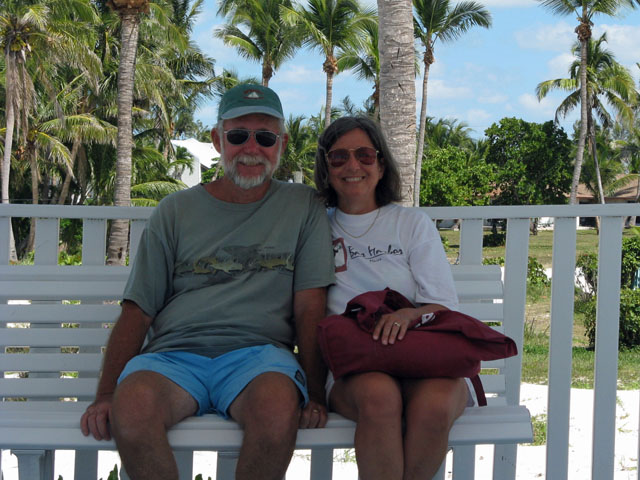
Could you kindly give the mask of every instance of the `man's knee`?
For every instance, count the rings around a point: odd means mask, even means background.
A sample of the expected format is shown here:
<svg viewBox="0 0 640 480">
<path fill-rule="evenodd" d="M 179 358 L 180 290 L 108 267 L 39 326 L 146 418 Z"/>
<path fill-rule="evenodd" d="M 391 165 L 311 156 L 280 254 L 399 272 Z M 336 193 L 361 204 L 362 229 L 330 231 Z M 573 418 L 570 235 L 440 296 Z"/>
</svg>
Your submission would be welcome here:
<svg viewBox="0 0 640 480">
<path fill-rule="evenodd" d="M 285 375 L 273 372 L 267 372 L 253 380 L 238 397 L 231 406 L 230 410 L 231 416 L 239 422 L 246 430 L 260 432 L 265 434 L 282 435 L 296 431 L 300 412 L 301 394 L 292 380 Z"/>
<path fill-rule="evenodd" d="M 152 372 L 136 372 L 124 379 L 117 387 L 113 401 L 111 415 L 112 426 L 115 435 L 131 435 L 142 434 L 149 429 L 166 428 L 170 415 L 170 402 L 159 392 L 163 391 L 158 387 L 156 377 L 161 376 Z"/>
</svg>

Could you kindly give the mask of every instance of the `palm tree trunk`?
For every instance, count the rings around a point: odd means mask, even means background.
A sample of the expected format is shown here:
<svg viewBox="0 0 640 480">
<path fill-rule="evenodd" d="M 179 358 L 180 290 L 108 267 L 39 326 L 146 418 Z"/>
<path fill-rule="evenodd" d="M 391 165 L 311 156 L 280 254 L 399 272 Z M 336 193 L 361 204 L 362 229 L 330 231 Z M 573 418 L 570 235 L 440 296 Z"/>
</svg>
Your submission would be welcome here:
<svg viewBox="0 0 640 480">
<path fill-rule="evenodd" d="M 597 184 L 598 194 L 601 204 L 605 204 L 605 198 L 602 183 L 597 154 L 596 136 L 595 131 L 593 120 L 592 118 L 589 118 L 589 136 L 591 148 L 591 152 L 594 160 L 594 164 Z"/>
<path fill-rule="evenodd" d="M 578 37 L 581 43 L 580 85 L 581 113 L 581 120 L 578 143 L 571 188 L 570 199 L 570 204 L 577 204 L 577 191 L 580 179 L 581 170 L 583 161 L 584 151 L 587 133 L 587 111 L 588 107 L 587 88 L 587 47 L 591 32 L 590 27 L 588 23 L 582 23 L 577 28 Z M 586 18 L 586 5 L 583 9 L 583 18 Z"/>
<path fill-rule="evenodd" d="M 16 121 L 16 114 L 13 101 L 13 85 L 10 85 L 10 79 L 15 78 L 15 75 L 10 74 L 9 70 L 15 68 L 8 54 L 5 59 L 7 72 L 6 76 L 7 80 L 7 85 L 5 86 L 7 129 L 4 138 L 4 155 L 2 158 L 2 203 L 9 203 L 9 177 L 11 170 L 11 150 L 13 147 L 13 131 Z"/>
<path fill-rule="evenodd" d="M 414 206 L 420 206 L 420 191 L 421 169 L 423 156 L 426 125 L 427 107 L 428 80 L 429 76 L 430 66 L 433 61 L 433 55 L 429 46 L 427 51 L 425 51 L 424 66 L 424 72 L 422 90 L 421 110 L 420 115 L 417 152 L 416 157 L 415 173 L 414 192 Z"/>
<path fill-rule="evenodd" d="M 119 12 L 121 17 L 121 49 L 118 73 L 118 119 L 116 175 L 114 197 L 114 205 L 119 206 L 130 206 L 131 176 L 132 171 L 131 158 L 133 145 L 132 128 L 132 108 L 136 58 L 139 30 L 140 17 L 137 11 L 124 10 Z M 126 261 L 129 230 L 129 221 L 117 219 L 113 221 L 111 226 L 107 251 L 107 265 L 124 265 Z"/>
<path fill-rule="evenodd" d="M 85 201 L 87 196 L 88 186 L 88 172 L 89 168 L 87 158 L 86 151 L 83 145 L 80 145 L 77 156 L 77 176 L 79 187 L 80 192 L 79 196 L 74 204 L 82 205 Z"/>
<path fill-rule="evenodd" d="M 326 90 L 325 113 L 325 118 L 324 125 L 325 129 L 330 125 L 331 121 L 332 99 L 332 93 L 334 74 L 332 71 L 326 71 Z"/>
<path fill-rule="evenodd" d="M 77 155 L 80 144 L 80 140 L 76 138 L 73 143 L 72 148 L 70 162 L 63 184 L 61 191 L 59 195 L 57 203 L 60 205 L 64 205 L 69 192 L 71 180 L 73 176 L 73 169 Z"/>
<path fill-rule="evenodd" d="M 30 141 L 25 151 L 30 165 L 31 175 L 32 204 L 36 206 L 39 202 L 39 173 L 34 145 Z M 30 252 L 34 249 L 35 241 L 35 228 L 36 230 L 35 218 L 31 218 L 30 222 L 30 226 L 26 252 Z"/>
<path fill-rule="evenodd" d="M 379 16 L 380 87 L 380 122 L 390 148 L 398 163 L 401 177 L 402 205 L 413 206 L 416 159 L 416 114 L 414 42 L 413 27 L 413 6 L 411 0 L 377 0 Z"/>
<path fill-rule="evenodd" d="M 15 113 L 12 87 L 7 79 L 5 99 L 6 109 L 6 129 L 4 147 L 4 152 L 1 171 L 1 193 L 2 199 L 1 203 L 9 203 L 9 183 L 11 159 L 13 137 L 15 122 Z M 15 240 L 12 228 L 9 228 L 10 232 L 9 245 L 9 261 L 13 262 L 17 262 L 17 254 L 15 246 Z M 7 70 L 13 67 L 9 55 L 6 55 L 6 68 Z M 15 78 L 15 75 L 9 75 L 8 70 L 6 78 Z"/>
</svg>

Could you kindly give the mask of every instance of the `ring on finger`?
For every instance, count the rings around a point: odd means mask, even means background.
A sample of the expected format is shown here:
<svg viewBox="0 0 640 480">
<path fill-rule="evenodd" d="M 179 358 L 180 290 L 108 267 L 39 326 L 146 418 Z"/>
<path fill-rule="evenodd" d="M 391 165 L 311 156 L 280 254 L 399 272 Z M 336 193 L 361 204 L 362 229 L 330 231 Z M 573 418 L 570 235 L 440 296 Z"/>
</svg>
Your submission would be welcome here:
<svg viewBox="0 0 640 480">
<path fill-rule="evenodd" d="M 402 325 L 398 322 L 393 322 L 393 325 L 399 327 Z"/>
</svg>

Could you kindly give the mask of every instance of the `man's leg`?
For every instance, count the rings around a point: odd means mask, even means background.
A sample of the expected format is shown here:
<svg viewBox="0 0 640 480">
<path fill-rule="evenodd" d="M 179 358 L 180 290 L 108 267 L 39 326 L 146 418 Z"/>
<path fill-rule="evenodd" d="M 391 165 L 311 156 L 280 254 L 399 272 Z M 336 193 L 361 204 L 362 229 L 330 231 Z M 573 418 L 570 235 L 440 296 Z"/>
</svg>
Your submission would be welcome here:
<svg viewBox="0 0 640 480">
<path fill-rule="evenodd" d="M 137 371 L 128 376 L 117 386 L 112 407 L 111 422 L 111 430 L 116 442 L 124 467 L 132 480 L 152 479 L 157 480 L 178 480 L 178 472 L 171 448 L 167 439 L 166 430 L 181 420 L 196 413 L 198 406 L 194 398 L 179 386 L 161 374 L 150 371 Z"/>
<path fill-rule="evenodd" d="M 254 378 L 235 399 L 229 409 L 230 416 L 244 428 L 244 436 L 236 471 L 236 480 L 280 480 L 284 477 L 294 449 L 299 420 L 301 396 L 299 390 L 290 378 L 283 374 L 275 372 L 266 372 Z"/>
</svg>

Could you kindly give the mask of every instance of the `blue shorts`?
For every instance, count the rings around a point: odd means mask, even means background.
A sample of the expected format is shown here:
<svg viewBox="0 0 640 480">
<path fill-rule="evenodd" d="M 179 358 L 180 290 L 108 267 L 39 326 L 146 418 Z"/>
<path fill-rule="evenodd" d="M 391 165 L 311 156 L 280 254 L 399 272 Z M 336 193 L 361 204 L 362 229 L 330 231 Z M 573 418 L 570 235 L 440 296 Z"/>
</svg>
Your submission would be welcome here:
<svg viewBox="0 0 640 480">
<path fill-rule="evenodd" d="M 127 363 L 118 380 L 118 384 L 130 374 L 139 371 L 153 371 L 166 377 L 188 392 L 199 404 L 197 415 L 214 412 L 225 418 L 229 418 L 229 407 L 235 399 L 254 378 L 265 372 L 279 372 L 289 377 L 299 389 L 303 398 L 303 406 L 307 404 L 309 399 L 306 387 L 306 377 L 295 357 L 290 351 L 271 345 L 260 345 L 235 350 L 214 358 L 181 351 L 176 351 L 141 354 L 133 358 Z"/>
</svg>

